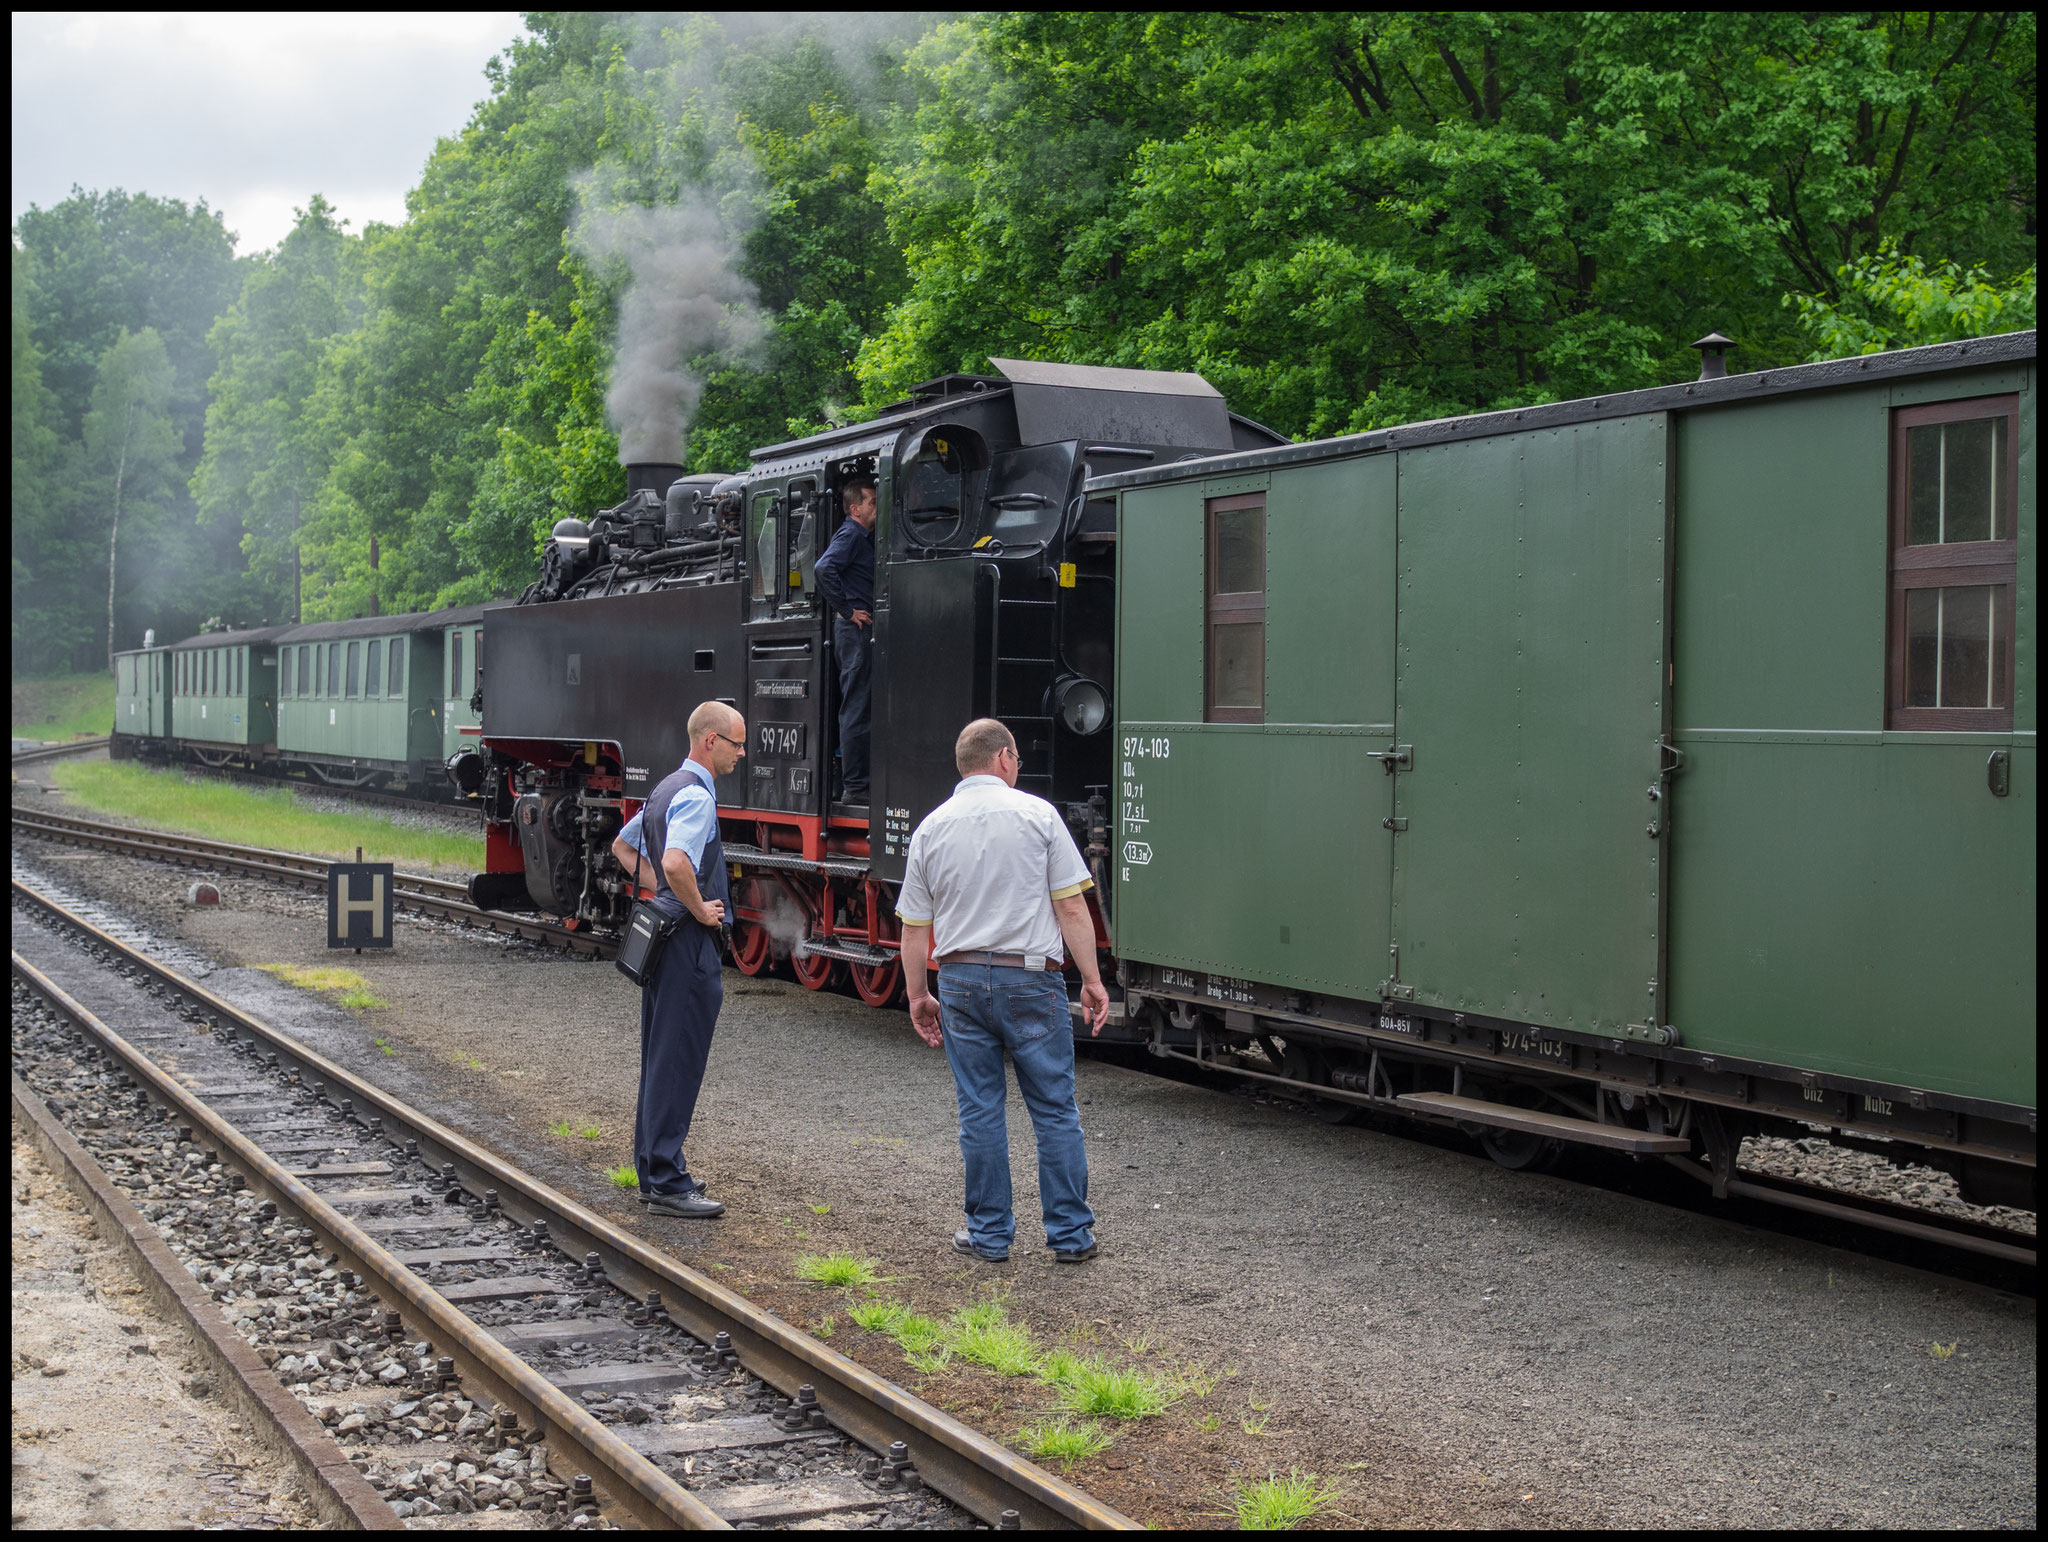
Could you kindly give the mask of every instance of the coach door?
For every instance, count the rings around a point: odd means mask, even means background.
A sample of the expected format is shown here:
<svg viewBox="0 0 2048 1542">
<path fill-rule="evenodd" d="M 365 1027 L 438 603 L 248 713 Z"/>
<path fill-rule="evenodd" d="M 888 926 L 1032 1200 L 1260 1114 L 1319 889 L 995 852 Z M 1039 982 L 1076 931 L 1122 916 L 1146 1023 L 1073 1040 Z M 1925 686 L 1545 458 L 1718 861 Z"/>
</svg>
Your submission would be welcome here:
<svg viewBox="0 0 2048 1542">
<path fill-rule="evenodd" d="M 1392 934 L 1383 999 L 1585 1032 L 1642 1037 L 1663 1020 L 1665 853 L 1662 750 L 1668 721 L 1668 429 L 1665 415 L 1646 415 L 1401 451 L 1399 468 L 1396 729 L 1403 756 L 1395 780 Z"/>
</svg>

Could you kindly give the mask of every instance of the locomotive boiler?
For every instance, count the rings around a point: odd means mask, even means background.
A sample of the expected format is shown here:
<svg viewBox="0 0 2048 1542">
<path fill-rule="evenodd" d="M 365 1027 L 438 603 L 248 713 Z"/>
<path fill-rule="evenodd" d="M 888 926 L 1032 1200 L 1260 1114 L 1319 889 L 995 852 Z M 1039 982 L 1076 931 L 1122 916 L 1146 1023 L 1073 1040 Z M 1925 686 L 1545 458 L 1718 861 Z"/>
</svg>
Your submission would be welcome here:
<svg viewBox="0 0 2048 1542">
<path fill-rule="evenodd" d="M 1018 786 L 1054 802 L 1106 879 L 1115 600 L 1115 504 L 1083 493 L 1090 475 L 1284 444 L 1282 437 L 1229 411 L 1221 394 L 1197 375 L 995 359 L 998 376 L 950 375 L 926 382 L 872 420 L 755 451 L 751 468 L 735 476 L 685 475 L 682 466 L 630 465 L 628 498 L 588 520 L 562 520 L 545 546 L 541 576 L 516 605 L 493 611 L 480 698 L 484 728 L 476 751 L 455 757 L 449 774 L 485 800 L 487 868 L 470 886 L 479 906 L 537 910 L 597 928 L 619 924 L 634 896 L 608 845 L 641 800 L 687 754 L 685 719 L 707 697 L 733 704 L 748 720 L 747 756 L 718 787 L 723 842 L 734 871 L 736 965 L 752 974 L 785 957 L 803 985 L 819 990 L 847 971 L 864 1000 L 887 1003 L 901 987 L 893 903 L 914 825 L 953 790 L 952 740 L 969 719 L 995 716 L 1015 733 L 1022 763 Z M 871 802 L 837 801 L 837 660 L 813 568 L 843 516 L 842 491 L 857 476 L 878 483 Z"/>
</svg>

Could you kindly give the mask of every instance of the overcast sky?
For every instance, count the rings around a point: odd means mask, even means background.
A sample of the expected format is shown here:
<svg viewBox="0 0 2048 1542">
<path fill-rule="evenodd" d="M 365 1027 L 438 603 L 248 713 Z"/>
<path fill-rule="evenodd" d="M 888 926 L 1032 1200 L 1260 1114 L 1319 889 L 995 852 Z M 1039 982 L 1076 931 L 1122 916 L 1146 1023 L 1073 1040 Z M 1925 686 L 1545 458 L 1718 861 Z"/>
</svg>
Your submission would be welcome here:
<svg viewBox="0 0 2048 1542">
<path fill-rule="evenodd" d="M 458 132 L 488 90 L 482 66 L 523 31 L 517 13 L 366 13 L 343 14 L 13 13 L 13 215 L 62 201 L 74 185 L 205 201 L 223 214 L 241 255 L 276 246 L 312 193 L 322 192 L 356 231 L 372 220 L 396 222 L 437 138 Z"/>
</svg>

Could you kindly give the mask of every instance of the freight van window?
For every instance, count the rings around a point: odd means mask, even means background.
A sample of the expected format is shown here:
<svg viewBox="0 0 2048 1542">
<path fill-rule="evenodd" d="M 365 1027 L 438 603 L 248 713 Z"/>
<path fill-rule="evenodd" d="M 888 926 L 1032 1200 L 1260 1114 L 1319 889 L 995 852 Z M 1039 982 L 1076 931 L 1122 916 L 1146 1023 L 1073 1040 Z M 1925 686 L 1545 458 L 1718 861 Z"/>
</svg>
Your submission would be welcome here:
<svg viewBox="0 0 2048 1542">
<path fill-rule="evenodd" d="M 391 641 L 388 686 L 387 694 L 394 697 L 405 695 L 404 682 L 405 641 L 401 638 L 396 638 Z"/>
<path fill-rule="evenodd" d="M 2012 727 L 2016 569 L 2017 397 L 2002 396 L 1916 406 L 1893 413 L 1889 726 L 1902 729 L 2000 730 Z"/>
<path fill-rule="evenodd" d="M 382 640 L 373 640 L 368 643 L 365 665 L 365 695 L 372 697 L 378 696 L 382 678 L 381 670 L 382 662 Z"/>
<path fill-rule="evenodd" d="M 1263 722 L 1266 585 L 1264 493 L 1207 500 L 1205 720 L 1215 722 Z"/>
</svg>

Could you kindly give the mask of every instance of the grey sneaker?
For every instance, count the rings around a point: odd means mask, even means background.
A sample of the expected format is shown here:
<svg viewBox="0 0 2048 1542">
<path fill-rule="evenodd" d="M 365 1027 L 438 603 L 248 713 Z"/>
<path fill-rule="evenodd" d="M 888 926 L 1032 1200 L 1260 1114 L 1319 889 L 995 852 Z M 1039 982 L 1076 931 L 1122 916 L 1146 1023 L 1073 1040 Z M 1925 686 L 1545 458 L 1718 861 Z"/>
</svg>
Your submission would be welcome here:
<svg viewBox="0 0 2048 1542">
<path fill-rule="evenodd" d="M 996 1263 L 1007 1262 L 1010 1256 L 1007 1249 L 999 1252 L 980 1248 L 974 1244 L 967 1229 L 963 1228 L 954 1233 L 952 1244 L 955 1251 L 974 1257 L 985 1262 Z"/>
<path fill-rule="evenodd" d="M 646 1202 L 650 1213 L 687 1218 L 713 1218 L 723 1214 L 726 1207 L 720 1202 L 711 1199 L 701 1188 L 688 1191 L 669 1193 L 658 1192 L 647 1196 Z"/>
</svg>

